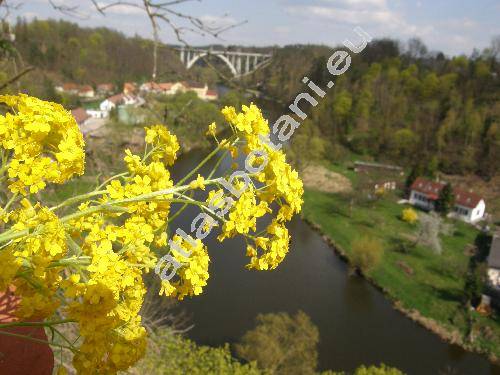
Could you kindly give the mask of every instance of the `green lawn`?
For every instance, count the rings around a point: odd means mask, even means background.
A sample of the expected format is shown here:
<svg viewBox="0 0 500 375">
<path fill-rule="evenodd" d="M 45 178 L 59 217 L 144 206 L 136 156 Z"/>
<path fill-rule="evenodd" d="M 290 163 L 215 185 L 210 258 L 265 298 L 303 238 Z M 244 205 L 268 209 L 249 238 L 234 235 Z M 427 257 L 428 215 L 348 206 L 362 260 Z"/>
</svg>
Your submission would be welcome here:
<svg viewBox="0 0 500 375">
<path fill-rule="evenodd" d="M 351 211 L 347 197 L 340 194 L 329 194 L 306 189 L 304 212 L 305 218 L 320 226 L 323 232 L 331 238 L 349 257 L 352 241 L 363 236 L 375 237 L 383 243 L 385 250 L 383 260 L 368 276 L 394 299 L 400 301 L 404 308 L 418 310 L 421 315 L 435 320 L 448 329 L 458 330 L 462 336 L 467 332 L 465 314 L 461 302 L 465 274 L 469 259 L 464 250 L 467 245 L 473 243 L 477 232 L 475 228 L 462 222 L 453 221 L 454 235 L 442 237 L 443 252 L 440 256 L 427 247 L 418 246 L 408 254 L 397 250 L 397 241 L 406 235 L 414 235 L 417 227 L 402 221 L 399 217 L 404 206 L 396 203 L 397 197 L 389 196 L 378 201 L 355 205 Z M 473 313 L 478 320 L 475 328 L 488 334 L 481 334 L 476 343 L 476 347 L 500 356 L 500 323 L 497 318 L 485 318 Z M 400 267 L 401 262 L 412 268 L 413 274 L 409 275 Z M 335 172 L 341 172 L 341 166 L 331 167 Z M 356 181 L 353 175 L 347 175 L 350 179 Z"/>
</svg>

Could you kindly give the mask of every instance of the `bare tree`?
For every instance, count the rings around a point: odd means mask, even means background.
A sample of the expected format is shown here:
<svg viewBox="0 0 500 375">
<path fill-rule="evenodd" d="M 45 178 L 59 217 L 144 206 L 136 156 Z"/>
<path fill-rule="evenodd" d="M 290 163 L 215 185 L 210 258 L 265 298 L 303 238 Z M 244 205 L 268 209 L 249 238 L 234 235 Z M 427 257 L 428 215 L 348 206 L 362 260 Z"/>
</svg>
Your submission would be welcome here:
<svg viewBox="0 0 500 375">
<path fill-rule="evenodd" d="M 419 214 L 419 228 L 416 243 L 418 243 L 431 248 L 435 253 L 440 254 L 442 253 L 442 246 L 440 236 L 441 234 L 450 236 L 453 231 L 453 225 L 449 223 L 445 223 L 441 217 L 435 211 L 428 214 L 423 213 Z"/>
</svg>

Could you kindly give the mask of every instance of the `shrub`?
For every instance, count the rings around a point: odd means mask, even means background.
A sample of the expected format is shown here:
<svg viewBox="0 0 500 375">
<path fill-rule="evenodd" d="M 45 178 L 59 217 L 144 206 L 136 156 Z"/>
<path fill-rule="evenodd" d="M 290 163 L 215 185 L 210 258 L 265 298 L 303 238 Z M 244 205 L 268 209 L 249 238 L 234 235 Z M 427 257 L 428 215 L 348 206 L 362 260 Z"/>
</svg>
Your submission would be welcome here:
<svg viewBox="0 0 500 375">
<path fill-rule="evenodd" d="M 354 241 L 352 245 L 352 249 L 351 264 L 354 268 L 359 270 L 365 273 L 370 271 L 378 265 L 382 258 L 384 252 L 382 244 L 379 240 L 375 238 L 364 237 Z"/>
<path fill-rule="evenodd" d="M 407 209 L 403 209 L 401 217 L 402 220 L 406 222 L 411 224 L 415 224 L 416 223 L 418 219 L 418 215 L 416 211 L 414 209 L 410 208 L 405 208 Z"/>
</svg>

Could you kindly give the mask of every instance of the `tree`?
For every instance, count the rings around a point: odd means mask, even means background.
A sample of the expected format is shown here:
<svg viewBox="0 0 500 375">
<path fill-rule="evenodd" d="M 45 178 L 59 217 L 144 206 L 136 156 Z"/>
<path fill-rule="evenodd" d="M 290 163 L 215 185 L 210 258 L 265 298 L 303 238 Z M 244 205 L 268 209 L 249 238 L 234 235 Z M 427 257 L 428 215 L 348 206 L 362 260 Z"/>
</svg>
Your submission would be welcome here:
<svg viewBox="0 0 500 375">
<path fill-rule="evenodd" d="M 319 333 L 317 328 L 304 312 L 300 311 L 292 317 L 286 313 L 279 313 L 261 314 L 257 316 L 257 324 L 255 328 L 245 333 L 240 342 L 234 346 L 238 356 L 248 361 L 256 361 L 259 368 L 269 371 L 274 374 L 293 375 L 314 374 L 317 364 L 317 345 L 319 341 Z"/>
<path fill-rule="evenodd" d="M 411 186 L 416 179 L 421 175 L 422 175 L 423 171 L 421 164 L 417 164 L 412 167 L 412 168 L 405 181 L 405 192 L 408 197 L 409 195 Z"/>
<path fill-rule="evenodd" d="M 491 247 L 492 236 L 486 233 L 482 232 L 475 237 L 475 254 L 470 258 L 464 286 L 464 302 L 466 306 L 476 306 L 480 302 L 487 278 L 487 265 L 486 261 L 490 251 Z"/>
<path fill-rule="evenodd" d="M 479 263 L 475 261 L 471 258 L 466 275 L 465 279 L 464 290 L 464 301 L 466 306 L 477 306 L 481 300 L 482 293 L 483 293 L 486 282 L 486 273 L 487 267 L 485 263 Z"/>
<path fill-rule="evenodd" d="M 451 184 L 447 183 L 441 190 L 437 199 L 435 208 L 437 212 L 440 212 L 444 217 L 448 214 L 453 207 L 455 198 L 454 197 L 453 188 Z"/>
<path fill-rule="evenodd" d="M 372 270 L 379 264 L 383 256 L 384 252 L 382 243 L 378 239 L 374 238 L 366 237 L 362 237 L 361 239 L 355 240 L 352 245 L 351 266 L 359 270 L 364 273 L 370 272 Z"/>
<path fill-rule="evenodd" d="M 248 364 L 242 364 L 236 359 L 232 357 L 228 345 L 216 348 L 204 346 L 199 346 L 193 342 L 173 333 L 170 329 L 164 327 L 150 332 L 149 348 L 144 359 L 128 373 L 137 374 L 167 374 L 171 375 L 194 374 L 247 375 L 262 375 L 261 371 L 259 371 L 254 363 Z"/>
<path fill-rule="evenodd" d="M 385 364 L 381 364 L 380 366 L 368 366 L 370 367 L 362 366 L 360 367 L 355 370 L 354 375 L 405 375 L 400 370 L 386 366 Z"/>
<path fill-rule="evenodd" d="M 442 247 L 440 238 L 440 234 L 447 234 L 449 235 L 452 231 L 454 227 L 450 224 L 444 223 L 442 218 L 437 214 L 434 211 L 429 214 L 425 214 L 423 213 L 419 215 L 419 225 L 418 234 L 416 239 L 415 244 L 419 244 L 430 247 L 435 253 L 440 254 L 442 253 Z"/>
</svg>

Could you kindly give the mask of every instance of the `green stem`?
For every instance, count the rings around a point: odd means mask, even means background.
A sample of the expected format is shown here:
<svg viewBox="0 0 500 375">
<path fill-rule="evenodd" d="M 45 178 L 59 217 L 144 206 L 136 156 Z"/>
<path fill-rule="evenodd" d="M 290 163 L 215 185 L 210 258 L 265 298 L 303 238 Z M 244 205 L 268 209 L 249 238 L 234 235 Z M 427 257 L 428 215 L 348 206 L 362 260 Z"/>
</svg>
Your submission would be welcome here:
<svg viewBox="0 0 500 375">
<path fill-rule="evenodd" d="M 233 142 L 229 140 L 223 144 L 222 143 L 208 155 L 192 170 L 183 178 L 178 182 L 178 184 L 182 184 L 187 180 L 193 175 L 210 160 L 215 155 L 224 147 L 226 147 L 228 143 L 229 143 Z"/>
<path fill-rule="evenodd" d="M 1 334 L 14 337 L 21 338 L 31 341 L 44 344 L 51 345 L 63 348 L 68 349 L 74 352 L 75 350 L 74 348 L 56 343 L 34 338 L 30 336 L 3 331 L 0 330 L 0 334 Z"/>
<path fill-rule="evenodd" d="M 56 321 L 40 322 L 14 322 L 2 324 L 0 324 L 0 329 L 9 328 L 9 327 L 38 326 L 46 327 L 53 325 L 70 323 L 74 323 L 77 321 L 69 319 L 65 319 L 67 320 Z"/>
<path fill-rule="evenodd" d="M 223 160 L 224 160 L 228 153 L 228 151 L 225 151 L 221 156 L 216 163 L 214 167 L 210 173 L 207 178 L 210 179 L 211 179 L 217 170 Z"/>
<path fill-rule="evenodd" d="M 111 181 L 117 178 L 126 176 L 130 172 L 125 172 L 118 174 L 111 177 L 106 180 L 95 189 L 98 190 L 102 188 L 106 185 Z"/>
<path fill-rule="evenodd" d="M 54 211 L 66 206 L 76 203 L 80 201 L 83 201 L 94 196 L 105 194 L 108 191 L 104 190 L 99 190 L 73 197 L 72 197 L 66 200 L 60 204 L 56 206 L 50 208 L 51 211 Z"/>
</svg>

